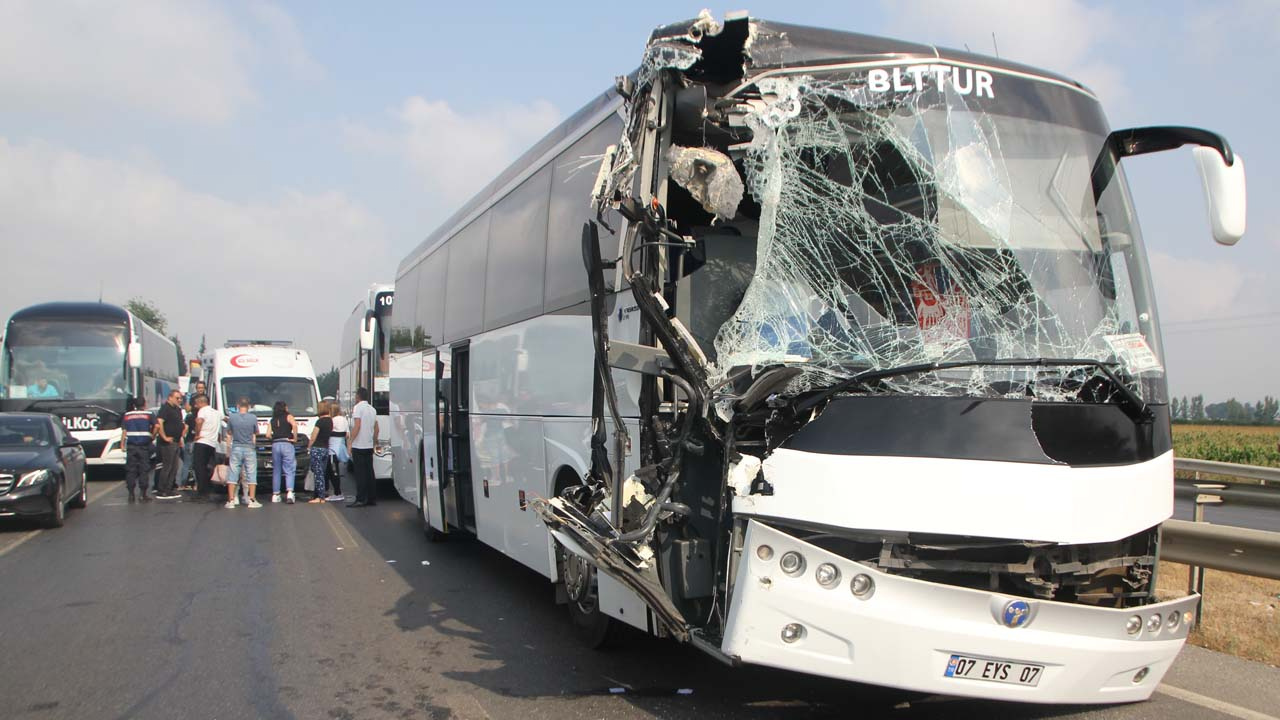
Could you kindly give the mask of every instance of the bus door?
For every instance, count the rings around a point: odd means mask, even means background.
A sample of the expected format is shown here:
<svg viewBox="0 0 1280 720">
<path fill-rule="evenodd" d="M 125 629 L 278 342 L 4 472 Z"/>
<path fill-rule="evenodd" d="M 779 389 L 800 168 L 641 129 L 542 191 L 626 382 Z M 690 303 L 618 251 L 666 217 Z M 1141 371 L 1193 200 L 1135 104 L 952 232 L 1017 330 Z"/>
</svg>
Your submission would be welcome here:
<svg viewBox="0 0 1280 720">
<path fill-rule="evenodd" d="M 441 435 L 440 454 L 442 504 L 446 527 L 452 526 L 475 533 L 475 516 L 473 491 L 470 468 L 469 383 L 469 345 L 465 343 L 438 351 L 437 370 L 437 410 Z"/>
</svg>

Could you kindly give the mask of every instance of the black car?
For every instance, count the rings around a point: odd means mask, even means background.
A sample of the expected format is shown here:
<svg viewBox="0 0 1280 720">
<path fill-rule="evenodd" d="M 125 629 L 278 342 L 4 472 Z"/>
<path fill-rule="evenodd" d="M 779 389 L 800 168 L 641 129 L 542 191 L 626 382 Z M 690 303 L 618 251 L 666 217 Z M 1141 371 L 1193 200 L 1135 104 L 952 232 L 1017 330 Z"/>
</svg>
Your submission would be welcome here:
<svg viewBox="0 0 1280 720">
<path fill-rule="evenodd" d="M 83 509 L 87 503 L 87 494 L 85 453 L 80 443 L 64 426 L 57 416 L 44 413 L 13 412 L 0 414 L 0 516 L 44 517 L 47 527 L 63 526 L 66 505 Z"/>
</svg>

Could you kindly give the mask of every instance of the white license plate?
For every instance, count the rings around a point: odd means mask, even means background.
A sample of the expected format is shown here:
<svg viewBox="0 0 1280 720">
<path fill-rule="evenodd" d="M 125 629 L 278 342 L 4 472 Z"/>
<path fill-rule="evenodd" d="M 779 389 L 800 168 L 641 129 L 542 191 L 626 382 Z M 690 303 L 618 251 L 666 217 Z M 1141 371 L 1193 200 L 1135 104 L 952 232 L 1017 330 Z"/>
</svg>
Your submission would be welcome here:
<svg viewBox="0 0 1280 720">
<path fill-rule="evenodd" d="M 948 661 L 945 673 L 945 677 L 988 681 L 1027 686 L 1037 686 L 1043 674 L 1044 666 L 994 659 L 982 658 L 953 654 Z"/>
</svg>

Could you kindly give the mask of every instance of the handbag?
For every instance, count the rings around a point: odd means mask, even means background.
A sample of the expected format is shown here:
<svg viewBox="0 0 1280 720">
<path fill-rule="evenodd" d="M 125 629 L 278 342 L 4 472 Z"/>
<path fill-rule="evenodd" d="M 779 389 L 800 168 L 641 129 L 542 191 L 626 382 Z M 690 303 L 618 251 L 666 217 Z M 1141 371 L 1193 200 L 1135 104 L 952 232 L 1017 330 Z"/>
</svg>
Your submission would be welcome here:
<svg viewBox="0 0 1280 720">
<path fill-rule="evenodd" d="M 218 485 L 225 485 L 228 483 L 229 465 L 219 464 L 214 467 L 211 482 Z"/>
</svg>

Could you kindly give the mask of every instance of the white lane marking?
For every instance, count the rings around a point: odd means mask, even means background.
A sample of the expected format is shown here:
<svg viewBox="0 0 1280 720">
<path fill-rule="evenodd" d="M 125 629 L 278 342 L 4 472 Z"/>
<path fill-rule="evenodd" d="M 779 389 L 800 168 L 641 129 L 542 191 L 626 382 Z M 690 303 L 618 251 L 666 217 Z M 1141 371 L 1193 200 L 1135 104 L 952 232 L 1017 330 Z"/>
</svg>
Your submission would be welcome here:
<svg viewBox="0 0 1280 720">
<path fill-rule="evenodd" d="M 42 530 L 36 529 L 28 532 L 18 537 L 18 539 L 11 544 L 0 549 L 0 557 L 2 557 L 27 541 L 39 534 Z"/>
<path fill-rule="evenodd" d="M 91 504 L 102 497 L 124 485 L 123 481 L 116 481 L 103 488 L 98 492 L 90 495 L 87 501 Z"/>
<path fill-rule="evenodd" d="M 356 550 L 359 546 L 351 532 L 345 526 L 345 521 L 338 517 L 337 513 L 330 507 L 326 506 L 321 510 L 326 522 L 333 532 L 338 541 L 343 546 L 338 548 L 340 550 L 346 547 Z"/>
<path fill-rule="evenodd" d="M 18 537 L 16 541 L 0 549 L 0 557 L 2 557 L 36 536 L 43 530 L 37 529 L 25 533 Z M 120 487 L 124 481 L 117 481 L 100 490 L 100 491 L 91 495 L 88 499 L 90 504 L 110 492 Z"/>
<path fill-rule="evenodd" d="M 1156 687 L 1157 692 L 1225 714 L 1244 720 L 1280 720 L 1274 716 L 1253 710 L 1174 686 L 1162 684 Z"/>
</svg>

